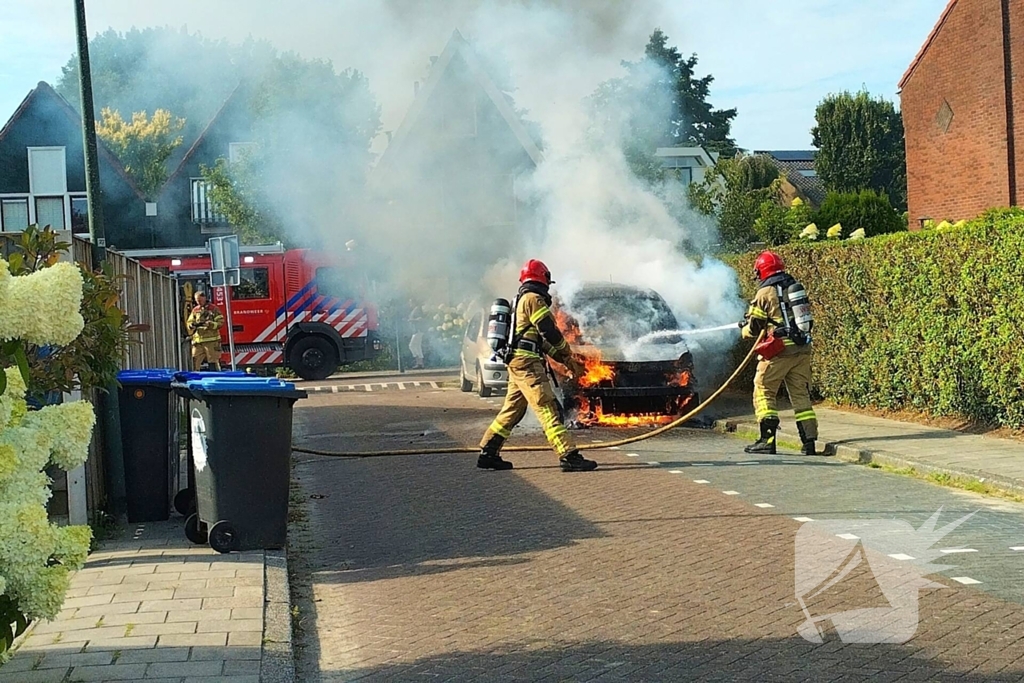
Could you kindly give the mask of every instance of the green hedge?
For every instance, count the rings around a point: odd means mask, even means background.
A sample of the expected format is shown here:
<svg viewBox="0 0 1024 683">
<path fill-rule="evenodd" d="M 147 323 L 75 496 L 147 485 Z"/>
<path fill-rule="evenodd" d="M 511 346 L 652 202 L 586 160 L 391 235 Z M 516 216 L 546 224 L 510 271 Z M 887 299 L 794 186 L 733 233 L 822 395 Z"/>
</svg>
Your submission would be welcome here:
<svg viewBox="0 0 1024 683">
<path fill-rule="evenodd" d="M 935 415 L 955 415 L 1011 427 L 1024 427 L 1024 210 L 994 210 L 954 231 L 898 233 L 859 241 L 785 245 L 777 249 L 793 275 L 807 287 L 813 303 L 815 319 L 814 387 L 819 395 L 839 403 L 893 409 L 915 409 Z M 756 253 L 731 258 L 748 296 L 756 285 L 749 276 Z"/>
</svg>

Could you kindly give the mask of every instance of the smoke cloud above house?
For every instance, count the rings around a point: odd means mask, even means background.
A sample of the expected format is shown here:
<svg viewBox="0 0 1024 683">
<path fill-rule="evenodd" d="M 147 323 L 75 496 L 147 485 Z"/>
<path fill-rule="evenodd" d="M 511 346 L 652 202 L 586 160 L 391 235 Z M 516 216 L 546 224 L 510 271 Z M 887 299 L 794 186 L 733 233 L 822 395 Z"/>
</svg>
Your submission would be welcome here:
<svg viewBox="0 0 1024 683">
<path fill-rule="evenodd" d="M 623 133 L 612 111 L 596 121 L 586 100 L 603 81 L 622 74 L 621 60 L 639 61 L 650 33 L 673 13 L 672 1 L 562 0 L 386 0 L 382 2 L 310 2 L 285 9 L 278 2 L 246 2 L 242 19 L 236 3 L 204 3 L 198 12 L 194 0 L 182 0 L 179 9 L 144 10 L 125 6 L 126 16 L 160 14 L 160 20 L 211 36 L 232 21 L 261 37 L 260 26 L 273 24 L 275 40 L 290 30 L 302 38 L 304 58 L 334 54 L 331 45 L 346 41 L 346 54 L 359 54 L 358 63 L 335 63 L 336 70 L 352 66 L 368 73 L 370 90 L 382 106 L 383 131 L 372 147 L 380 155 L 365 193 L 331 186 L 317 169 L 288 168 L 301 194 L 275 198 L 281 216 L 302 216 L 286 226 L 295 240 L 342 251 L 352 238 L 360 249 L 388 262 L 386 288 L 399 295 L 413 292 L 454 302 L 466 297 L 513 296 L 519 267 L 526 258 L 541 258 L 551 267 L 566 299 L 581 282 L 610 281 L 656 289 L 668 302 L 683 327 L 703 327 L 736 320 L 742 312 L 734 274 L 729 267 L 705 255 L 717 240 L 714 225 L 688 208 L 683 186 L 675 181 L 652 187 L 634 176 L 625 158 Z M 287 137 L 297 158 L 317 159 L 325 132 L 322 118 L 290 110 Z M 454 55 L 445 76 L 437 72 L 455 28 L 471 47 Z M 475 115 L 459 109 L 460 85 L 475 91 Z M 513 132 L 502 119 L 510 114 L 525 124 Z M 672 44 L 686 45 L 686 35 L 669 35 Z M 423 96 L 433 86 L 430 102 Z"/>
</svg>

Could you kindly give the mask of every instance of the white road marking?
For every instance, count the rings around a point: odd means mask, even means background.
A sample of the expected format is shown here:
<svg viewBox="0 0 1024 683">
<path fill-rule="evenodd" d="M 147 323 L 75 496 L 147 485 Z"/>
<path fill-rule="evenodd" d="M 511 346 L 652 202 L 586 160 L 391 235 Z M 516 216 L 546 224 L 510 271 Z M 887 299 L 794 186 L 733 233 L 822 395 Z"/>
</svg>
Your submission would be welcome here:
<svg viewBox="0 0 1024 683">
<path fill-rule="evenodd" d="M 707 480 L 699 479 L 698 480 L 694 480 L 693 479 L 694 483 L 701 484 L 707 484 L 711 483 Z"/>
<path fill-rule="evenodd" d="M 661 464 L 660 462 L 654 461 L 649 461 L 645 464 L 647 464 L 651 466 L 660 466 Z"/>
<path fill-rule="evenodd" d="M 731 496 L 735 495 L 739 495 L 739 493 L 740 492 L 728 490 L 730 491 L 723 491 L 723 494 Z"/>
<path fill-rule="evenodd" d="M 970 577 L 963 576 L 965 577 L 951 577 L 951 579 L 965 585 L 973 585 L 980 584 L 981 582 Z"/>
<path fill-rule="evenodd" d="M 860 538 L 853 534 L 847 533 L 842 534 L 837 534 L 837 537 L 847 540 L 857 540 Z"/>
<path fill-rule="evenodd" d="M 365 384 L 367 385 L 364 385 L 366 393 L 367 392 L 371 392 L 372 390 L 372 388 L 370 384 Z"/>
<path fill-rule="evenodd" d="M 416 387 L 420 387 L 420 382 L 413 382 L 413 386 Z"/>
<path fill-rule="evenodd" d="M 321 386 L 315 386 L 317 387 L 312 387 L 311 390 L 315 392 L 320 392 L 325 390 L 325 388 Z"/>
<path fill-rule="evenodd" d="M 691 466 L 711 466 L 714 464 L 712 463 L 692 463 Z"/>
<path fill-rule="evenodd" d="M 439 388 L 436 382 L 431 381 L 429 383 L 432 389 L 437 389 Z"/>
<path fill-rule="evenodd" d="M 890 558 L 902 561 L 914 560 L 915 558 L 906 554 L 900 553 L 896 553 L 894 554 L 890 554 L 888 555 Z"/>
<path fill-rule="evenodd" d="M 795 521 L 802 522 L 810 522 L 815 521 L 811 518 L 807 517 L 795 517 L 793 518 Z"/>
<path fill-rule="evenodd" d="M 1009 549 L 1013 551 L 1024 551 L 1024 546 L 1013 546 L 1009 548 Z"/>
<path fill-rule="evenodd" d="M 684 473 L 680 470 L 670 470 L 669 473 L 674 474 L 681 474 Z"/>
<path fill-rule="evenodd" d="M 406 390 L 405 384 L 400 382 L 397 384 L 400 390 Z"/>
<path fill-rule="evenodd" d="M 627 454 L 627 457 L 639 457 L 639 454 L 635 453 L 631 453 Z"/>
<path fill-rule="evenodd" d="M 353 385 L 347 385 L 347 389 L 350 391 L 355 391 L 355 386 Z"/>
<path fill-rule="evenodd" d="M 766 508 L 764 509 L 770 508 L 774 508 L 774 505 L 766 503 L 759 503 L 755 504 L 755 506 L 761 508 Z"/>
<path fill-rule="evenodd" d="M 332 391 L 332 393 L 338 393 L 339 391 L 339 386 L 337 385 L 335 385 L 331 387 Z"/>
<path fill-rule="evenodd" d="M 620 450 L 622 449 L 618 446 L 614 446 L 614 447 L 609 448 L 609 450 Z"/>
<path fill-rule="evenodd" d="M 760 464 L 759 461 L 748 461 L 744 462 L 740 462 L 736 464 L 743 465 L 756 465 Z"/>
<path fill-rule="evenodd" d="M 383 389 L 387 389 L 389 385 L 384 383 L 383 383 L 379 386 Z"/>
<path fill-rule="evenodd" d="M 951 554 L 970 553 L 979 552 L 975 549 L 966 548 L 962 549 L 940 549 L 940 552 L 944 554 Z"/>
</svg>

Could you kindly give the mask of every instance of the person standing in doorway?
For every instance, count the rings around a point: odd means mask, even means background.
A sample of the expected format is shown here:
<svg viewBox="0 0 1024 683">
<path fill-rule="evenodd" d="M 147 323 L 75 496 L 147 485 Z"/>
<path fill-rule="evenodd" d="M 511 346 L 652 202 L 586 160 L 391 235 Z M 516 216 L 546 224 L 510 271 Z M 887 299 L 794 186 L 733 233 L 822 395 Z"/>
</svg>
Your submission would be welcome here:
<svg viewBox="0 0 1024 683">
<path fill-rule="evenodd" d="M 220 330 L 224 324 L 223 316 L 217 307 L 208 301 L 205 292 L 197 291 L 194 296 L 196 304 L 193 308 L 186 322 L 186 329 L 191 337 L 193 369 L 199 371 L 204 361 L 208 364 L 209 368 L 217 371 L 221 371 L 221 343 Z"/>
</svg>

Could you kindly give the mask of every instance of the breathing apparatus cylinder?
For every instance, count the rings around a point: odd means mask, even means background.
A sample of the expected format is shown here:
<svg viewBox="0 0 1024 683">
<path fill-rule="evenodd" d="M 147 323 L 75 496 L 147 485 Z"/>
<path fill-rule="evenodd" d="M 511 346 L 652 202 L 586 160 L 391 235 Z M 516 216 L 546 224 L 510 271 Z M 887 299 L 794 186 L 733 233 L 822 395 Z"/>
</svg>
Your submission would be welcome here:
<svg viewBox="0 0 1024 683">
<path fill-rule="evenodd" d="M 492 303 L 489 313 L 487 327 L 487 342 L 491 349 L 498 355 L 502 354 L 506 349 L 510 340 L 510 335 L 512 312 L 510 301 L 500 298 Z"/>
<path fill-rule="evenodd" d="M 812 330 L 813 326 L 813 317 L 809 298 L 805 289 L 801 284 L 796 283 L 786 288 L 785 295 L 786 302 L 792 313 L 792 319 L 791 323 L 801 332 L 808 335 Z"/>
</svg>

